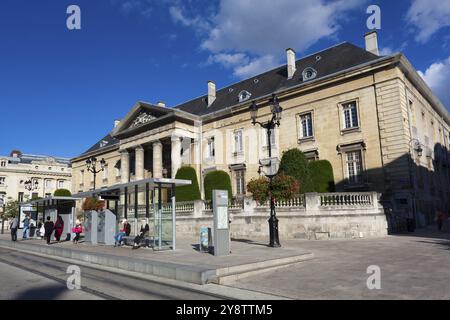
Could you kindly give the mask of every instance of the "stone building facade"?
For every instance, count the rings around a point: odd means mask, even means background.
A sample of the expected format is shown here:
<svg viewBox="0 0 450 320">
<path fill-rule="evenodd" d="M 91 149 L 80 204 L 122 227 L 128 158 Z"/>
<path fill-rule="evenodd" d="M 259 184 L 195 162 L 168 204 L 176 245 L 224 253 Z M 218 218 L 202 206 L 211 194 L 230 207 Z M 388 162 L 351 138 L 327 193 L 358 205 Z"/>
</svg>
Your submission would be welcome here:
<svg viewBox="0 0 450 320">
<path fill-rule="evenodd" d="M 72 192 L 86 191 L 93 187 L 93 176 L 87 172 L 85 162 L 89 156 L 106 159 L 107 169 L 97 176 L 96 185 L 103 187 L 151 177 L 174 177 L 178 168 L 188 164 L 196 169 L 202 193 L 204 175 L 211 170 L 223 170 L 230 173 L 234 197 L 243 197 L 246 193 L 246 183 L 252 178 L 258 176 L 258 168 L 268 159 L 267 137 L 262 129 L 252 125 L 249 108 L 253 100 L 260 106 L 258 120 L 263 121 L 271 117 L 269 103 L 272 94 L 276 94 L 283 109 L 281 125 L 275 129 L 272 141 L 272 163 L 277 163 L 285 149 L 300 148 L 310 160 L 325 159 L 331 161 L 337 191 L 375 191 L 382 194 L 381 202 L 394 213 L 406 217 L 414 216 L 418 222 L 429 222 L 437 206 L 449 209 L 449 203 L 445 195 L 450 192 L 449 159 L 448 155 L 450 120 L 447 110 L 433 93 L 402 53 L 379 56 L 376 34 L 370 33 L 365 36 L 366 50 L 346 42 L 297 60 L 293 49 L 286 49 L 288 64 L 218 90 L 213 82 L 209 81 L 207 94 L 174 107 L 166 107 L 163 103 L 153 104 L 138 101 L 121 121 L 117 121 L 113 130 L 83 154 L 72 159 L 73 175 Z"/>
<path fill-rule="evenodd" d="M 6 202 L 10 200 L 19 200 L 20 202 L 28 200 L 34 197 L 44 197 L 48 195 L 52 195 L 56 189 L 71 189 L 72 183 L 71 179 L 72 173 L 70 159 L 57 157 L 36 155 L 27 154 L 23 154 L 19 151 L 12 151 L 9 156 L 0 156 L 0 197 Z M 32 190 L 27 190 L 25 182 L 31 181 Z"/>
</svg>

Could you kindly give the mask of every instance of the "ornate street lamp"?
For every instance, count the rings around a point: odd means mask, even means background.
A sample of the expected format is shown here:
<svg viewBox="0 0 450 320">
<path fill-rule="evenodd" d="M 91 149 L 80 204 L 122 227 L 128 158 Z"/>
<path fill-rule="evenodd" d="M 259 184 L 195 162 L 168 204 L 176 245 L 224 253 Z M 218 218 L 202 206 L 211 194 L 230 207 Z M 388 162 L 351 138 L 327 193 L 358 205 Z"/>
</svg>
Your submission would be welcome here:
<svg viewBox="0 0 450 320">
<path fill-rule="evenodd" d="M 422 146 L 424 146 L 418 139 L 414 138 L 410 140 L 410 144 L 414 150 L 415 151 L 416 151 L 418 157 L 421 157 L 423 153 L 423 149 Z"/>
<path fill-rule="evenodd" d="M 38 181 L 35 179 L 30 179 L 24 182 L 24 188 L 29 191 L 31 192 L 32 191 L 38 189 L 38 185 L 39 185 Z"/>
<path fill-rule="evenodd" d="M 25 190 L 29 191 L 29 199 L 32 200 L 32 192 L 33 190 L 37 190 L 39 185 L 37 179 L 32 178 L 24 182 L 24 186 Z"/>
<path fill-rule="evenodd" d="M 250 107 L 251 118 L 253 125 L 259 124 L 262 128 L 266 129 L 267 133 L 269 160 L 268 166 L 272 167 L 271 135 L 276 126 L 280 126 L 280 122 L 282 113 L 282 108 L 279 104 L 277 96 L 273 94 L 269 102 L 272 115 L 271 119 L 266 122 L 261 122 L 257 121 L 258 107 L 254 101 Z M 269 225 L 270 239 L 269 247 L 280 247 L 278 228 L 278 219 L 276 218 L 275 201 L 272 195 L 273 187 L 273 179 L 278 173 L 271 172 L 268 174 L 264 173 L 268 179 L 269 177 L 269 186 L 270 208 L 270 217 L 268 221 Z"/>
<path fill-rule="evenodd" d="M 408 159 L 410 166 L 410 175 L 409 173 L 410 181 L 410 188 L 413 210 L 412 209 L 413 216 L 413 220 L 415 224 L 416 221 L 416 209 L 417 211 L 416 204 L 416 171 L 415 164 L 413 160 L 413 156 L 411 150 L 415 151 L 418 157 L 421 157 L 423 153 L 423 148 L 421 147 L 426 147 L 416 138 L 412 138 L 409 142 L 410 148 L 409 152 L 410 156 Z"/>
<path fill-rule="evenodd" d="M 87 170 L 92 173 L 93 173 L 94 177 L 94 183 L 93 187 L 95 191 L 96 187 L 96 177 L 97 173 L 104 171 L 106 162 L 103 157 L 99 162 L 100 164 L 100 169 L 97 169 L 97 158 L 93 156 L 92 157 L 87 160 L 86 159 Z"/>
</svg>

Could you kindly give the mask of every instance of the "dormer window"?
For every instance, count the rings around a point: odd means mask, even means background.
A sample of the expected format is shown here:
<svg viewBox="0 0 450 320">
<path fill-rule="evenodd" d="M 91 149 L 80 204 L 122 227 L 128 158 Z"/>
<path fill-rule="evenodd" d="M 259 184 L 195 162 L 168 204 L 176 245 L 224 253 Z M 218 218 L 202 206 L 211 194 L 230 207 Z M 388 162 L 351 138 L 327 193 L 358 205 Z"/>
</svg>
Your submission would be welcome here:
<svg viewBox="0 0 450 320">
<path fill-rule="evenodd" d="M 108 141 L 102 140 L 100 144 L 100 148 L 101 148 L 105 147 L 108 143 Z"/>
<path fill-rule="evenodd" d="M 244 90 L 240 92 L 238 96 L 239 100 L 239 102 L 242 102 L 247 100 L 251 97 L 251 93 L 245 90 Z"/>
<path fill-rule="evenodd" d="M 302 71 L 302 75 L 303 81 L 305 81 L 313 79 L 317 76 L 317 71 L 314 69 L 310 67 L 307 68 Z"/>
</svg>

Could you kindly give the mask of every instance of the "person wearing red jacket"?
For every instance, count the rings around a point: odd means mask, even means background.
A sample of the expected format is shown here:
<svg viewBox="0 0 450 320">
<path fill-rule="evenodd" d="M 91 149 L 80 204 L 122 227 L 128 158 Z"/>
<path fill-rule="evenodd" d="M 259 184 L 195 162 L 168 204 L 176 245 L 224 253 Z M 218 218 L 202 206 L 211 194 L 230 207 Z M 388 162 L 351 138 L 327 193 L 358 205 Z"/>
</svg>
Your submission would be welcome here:
<svg viewBox="0 0 450 320">
<path fill-rule="evenodd" d="M 59 242 L 63 231 L 64 229 L 64 222 L 60 215 L 58 217 L 54 227 L 55 231 L 55 238 L 57 242 Z"/>
<path fill-rule="evenodd" d="M 73 240 L 73 243 L 78 244 L 79 239 L 82 232 L 82 226 L 80 221 L 78 220 L 76 220 L 76 224 L 75 227 L 72 228 L 72 232 L 76 235 L 75 236 Z"/>
<path fill-rule="evenodd" d="M 115 243 L 114 245 L 115 247 L 119 245 L 120 247 L 122 244 L 122 240 L 124 236 L 129 236 L 131 232 L 131 226 L 127 221 L 125 218 L 123 221 L 123 227 L 115 236 Z"/>
</svg>

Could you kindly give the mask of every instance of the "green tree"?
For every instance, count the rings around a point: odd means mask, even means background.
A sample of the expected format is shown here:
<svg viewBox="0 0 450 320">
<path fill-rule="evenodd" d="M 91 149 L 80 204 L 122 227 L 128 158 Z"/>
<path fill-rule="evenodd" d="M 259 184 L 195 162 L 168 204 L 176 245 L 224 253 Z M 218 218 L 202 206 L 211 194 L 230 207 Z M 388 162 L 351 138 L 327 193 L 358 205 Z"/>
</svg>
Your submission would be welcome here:
<svg viewBox="0 0 450 320">
<path fill-rule="evenodd" d="M 181 186 L 177 186 L 175 190 L 176 190 L 176 201 L 193 201 L 201 199 L 201 195 L 197 178 L 196 172 L 194 168 L 187 166 L 179 168 L 176 174 L 175 178 L 178 179 L 190 180 L 192 182 L 191 185 Z"/>
<path fill-rule="evenodd" d="M 333 171 L 331 163 L 327 160 L 316 160 L 318 161 L 313 161 L 308 164 L 308 168 L 313 185 L 313 190 L 320 193 L 333 192 L 335 191 L 335 185 Z"/>
<path fill-rule="evenodd" d="M 5 220 L 8 219 L 18 216 L 19 212 L 19 202 L 16 200 L 12 200 L 12 198 L 9 198 L 5 208 L 5 211 L 2 216 Z"/>
<path fill-rule="evenodd" d="M 57 189 L 56 191 L 55 189 L 54 196 L 57 197 L 71 197 L 72 195 L 70 191 L 66 189 Z"/>
<path fill-rule="evenodd" d="M 308 162 L 304 154 L 297 148 L 293 148 L 288 150 L 283 153 L 281 160 L 279 169 L 279 173 L 284 173 L 284 174 L 295 178 L 300 184 L 300 192 L 303 193 L 309 192 L 313 192 L 314 190 L 312 182 L 308 168 Z"/>
<path fill-rule="evenodd" d="M 217 171 L 212 171 L 206 174 L 204 181 L 205 196 L 205 200 L 212 200 L 212 191 L 215 189 L 223 190 L 227 190 L 229 198 L 233 197 L 232 196 L 231 180 L 229 174 L 224 171 L 220 170 L 215 170 Z"/>
</svg>

